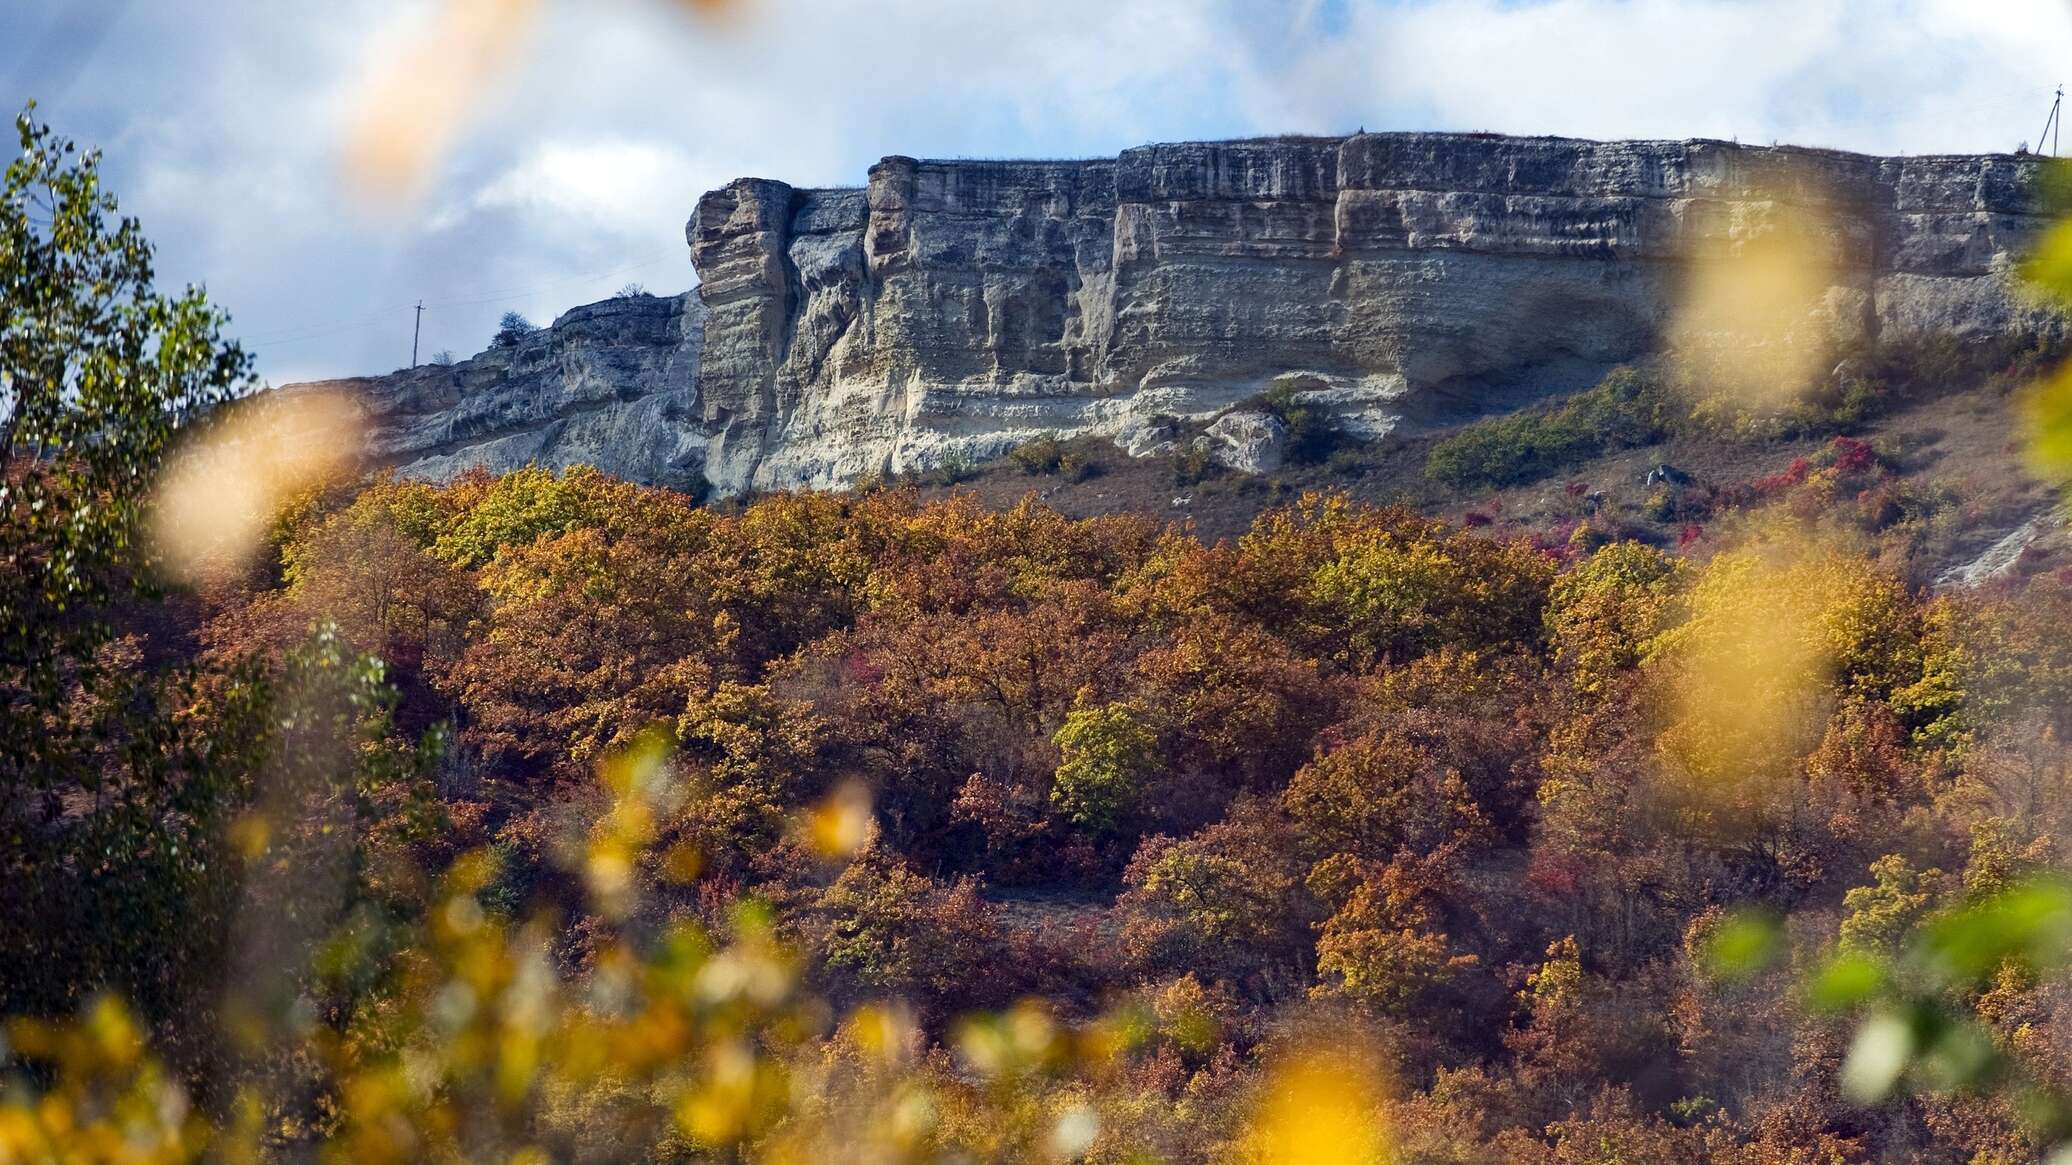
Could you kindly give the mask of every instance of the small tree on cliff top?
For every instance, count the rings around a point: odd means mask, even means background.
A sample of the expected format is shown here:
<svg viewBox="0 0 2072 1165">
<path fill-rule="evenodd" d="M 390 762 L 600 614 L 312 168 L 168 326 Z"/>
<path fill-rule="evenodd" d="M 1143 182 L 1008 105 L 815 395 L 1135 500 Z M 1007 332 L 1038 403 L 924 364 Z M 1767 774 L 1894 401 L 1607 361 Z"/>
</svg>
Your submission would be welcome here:
<svg viewBox="0 0 2072 1165">
<path fill-rule="evenodd" d="M 525 337 L 540 329 L 521 313 L 514 311 L 507 311 L 501 317 L 498 329 L 492 341 L 499 346 L 513 346 Z"/>
</svg>

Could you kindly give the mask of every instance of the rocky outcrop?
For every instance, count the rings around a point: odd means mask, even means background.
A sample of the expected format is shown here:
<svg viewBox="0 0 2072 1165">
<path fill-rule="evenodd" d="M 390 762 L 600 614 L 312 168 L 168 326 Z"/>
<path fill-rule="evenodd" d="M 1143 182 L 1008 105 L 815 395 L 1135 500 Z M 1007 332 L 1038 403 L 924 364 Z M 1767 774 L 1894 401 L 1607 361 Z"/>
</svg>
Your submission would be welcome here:
<svg viewBox="0 0 2072 1165">
<path fill-rule="evenodd" d="M 1821 276 L 1803 315 L 1828 340 L 1924 331 L 1991 332 L 2056 325 L 2011 292 L 2011 264 L 2040 226 L 2037 159 L 2007 155 L 1888 158 L 1705 141 L 1604 143 L 1482 135 L 1364 134 L 1139 147 L 1112 159 L 1072 162 L 881 161 L 862 190 L 807 190 L 745 178 L 701 198 L 686 231 L 700 287 L 687 298 L 581 307 L 526 343 L 447 368 L 360 382 L 379 424 L 380 454 L 414 473 L 443 474 L 464 463 L 592 462 L 618 474 L 673 484 L 700 477 L 717 490 L 844 485 L 861 475 L 993 457 L 1040 431 L 1108 434 L 1145 449 L 1164 448 L 1168 417 L 1209 422 L 1267 389 L 1284 385 L 1334 408 L 1348 429 L 1370 436 L 1581 386 L 1662 342 L 1694 264 L 1779 240 Z"/>
<path fill-rule="evenodd" d="M 1280 468 L 1285 458 L 1287 427 L 1280 419 L 1266 412 L 1239 408 L 1225 414 L 1209 425 L 1202 437 L 1212 460 L 1224 467 L 1251 474 L 1269 473 Z"/>
<path fill-rule="evenodd" d="M 672 297 L 630 296 L 574 308 L 547 327 L 458 363 L 425 365 L 384 376 L 317 382 L 288 388 L 339 391 L 357 402 L 365 414 L 368 455 L 409 475 L 443 480 L 476 465 L 499 472 L 535 463 L 556 468 L 588 463 L 629 479 L 695 491 L 704 489 L 706 431 L 698 410 L 697 378 L 706 309 L 695 292 Z"/>
</svg>

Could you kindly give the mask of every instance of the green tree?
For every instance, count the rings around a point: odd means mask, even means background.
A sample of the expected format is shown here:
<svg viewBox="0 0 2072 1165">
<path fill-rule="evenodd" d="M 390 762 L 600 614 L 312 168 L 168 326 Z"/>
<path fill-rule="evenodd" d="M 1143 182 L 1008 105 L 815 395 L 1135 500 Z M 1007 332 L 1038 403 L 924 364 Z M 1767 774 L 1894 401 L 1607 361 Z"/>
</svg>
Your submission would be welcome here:
<svg viewBox="0 0 2072 1165">
<path fill-rule="evenodd" d="M 1433 479 L 1458 488 L 1511 485 L 1535 480 L 1610 450 L 1652 444 L 1666 436 L 1674 415 L 1670 395 L 1651 374 L 1624 367 L 1614 370 L 1602 383 L 1560 404 L 1477 422 L 1435 444 L 1429 455 L 1425 472 Z"/>
<path fill-rule="evenodd" d="M 1337 554 L 1315 571 L 1307 589 L 1319 622 L 1329 636 L 1343 643 L 1343 657 L 1361 671 L 1382 661 L 1400 662 L 1450 644 L 1470 648 L 1537 641 L 1548 586 L 1554 574 L 1550 560 L 1520 543 L 1499 543 L 1462 533 L 1443 538 L 1428 530 L 1407 538 L 1381 522 L 1364 522 L 1340 543 Z"/>
<path fill-rule="evenodd" d="M 473 477 L 464 479 L 458 488 L 466 501 L 450 520 L 428 524 L 430 552 L 458 566 L 473 568 L 488 564 L 502 549 L 527 547 L 541 538 L 584 527 L 621 531 L 640 520 L 653 507 L 644 505 L 639 488 L 609 477 L 587 466 L 577 466 L 557 475 L 553 470 L 530 465 L 492 479 Z"/>
<path fill-rule="evenodd" d="M 1550 591 L 1545 623 L 1558 661 L 1568 668 L 1578 690 L 1601 694 L 1620 672 L 1638 665 L 1651 641 L 1664 630 L 1673 614 L 1672 603 L 1688 583 L 1687 571 L 1677 559 L 1642 543 L 1625 541 L 1604 546 L 1556 580 Z"/>
<path fill-rule="evenodd" d="M 1025 474 L 1036 475 L 1056 474 L 1063 466 L 1066 454 L 1063 444 L 1055 432 L 1044 432 L 1018 445 L 1007 455 Z"/>
<path fill-rule="evenodd" d="M 1345 441 L 1346 437 L 1330 407 L 1304 398 L 1302 391 L 1292 384 L 1282 383 L 1270 389 L 1258 398 L 1259 403 L 1286 426 L 1286 457 L 1292 464 L 1303 465 L 1321 463 Z"/>
<path fill-rule="evenodd" d="M 1946 879 L 1940 870 L 1917 871 L 1902 855 L 1888 854 L 1871 863 L 1870 870 L 1875 884 L 1848 889 L 1844 897 L 1845 914 L 1838 929 L 1843 948 L 1885 955 L 1895 954 L 1924 917 L 1935 907 Z"/>
<path fill-rule="evenodd" d="M 105 607 L 138 591 L 147 581 L 150 555 L 140 528 L 154 474 L 182 429 L 250 386 L 250 357 L 220 334 L 227 318 L 195 287 L 171 297 L 155 290 L 151 247 L 136 219 L 118 216 L 117 200 L 102 187 L 97 153 L 81 150 L 33 119 L 33 106 L 18 117 L 19 154 L 7 168 L 0 200 L 0 312 L 0 657 L 0 786 L 45 789 L 78 743 L 57 719 L 66 701 L 127 679 L 105 672 L 101 649 L 115 638 Z M 19 843 L 18 822 L 0 828 Z"/>
<path fill-rule="evenodd" d="M 1052 740 L 1063 753 L 1051 790 L 1051 802 L 1073 823 L 1097 832 L 1111 831 L 1135 809 L 1140 792 L 1149 776 L 1158 769 L 1157 736 L 1130 706 L 1121 702 L 1095 706 L 1083 704 L 1070 712 Z"/>
<path fill-rule="evenodd" d="M 0 944 L 0 1007 L 47 1010 L 113 981 L 160 1010 L 209 974 L 207 889 L 225 863 L 213 860 L 217 824 L 240 790 L 239 766 L 249 757 L 258 694 L 235 679 L 213 694 L 200 690 L 193 674 L 166 677 L 147 665 L 146 638 L 130 616 L 151 589 L 152 556 L 142 532 L 150 491 L 163 459 L 183 431 L 249 386 L 250 358 L 220 334 L 226 319 L 196 287 L 172 296 L 155 291 L 151 245 L 102 185 L 97 158 L 35 121 L 32 107 L 17 118 L 19 153 L 7 167 L 0 197 L 0 791 Z"/>
<path fill-rule="evenodd" d="M 1312 924 L 1318 920 L 1314 900 L 1304 892 L 1290 828 L 1272 807 L 1261 801 L 1239 800 L 1224 820 L 1182 840 L 1158 835 L 1147 839 L 1133 857 L 1124 877 L 1128 888 L 1116 903 L 1123 922 L 1122 943 L 1126 956 L 1148 968 L 1189 969 L 1208 977 L 1248 983 L 1268 994 L 1286 991 L 1306 978 L 1313 953 Z"/>
<path fill-rule="evenodd" d="M 916 992 L 937 996 L 967 988 L 997 938 L 994 920 L 970 878 L 946 886 L 912 870 L 903 862 L 870 855 L 854 863 L 822 894 L 821 907 L 829 919 L 823 953 L 829 966 L 853 974 L 860 985 L 871 991 Z"/>
</svg>

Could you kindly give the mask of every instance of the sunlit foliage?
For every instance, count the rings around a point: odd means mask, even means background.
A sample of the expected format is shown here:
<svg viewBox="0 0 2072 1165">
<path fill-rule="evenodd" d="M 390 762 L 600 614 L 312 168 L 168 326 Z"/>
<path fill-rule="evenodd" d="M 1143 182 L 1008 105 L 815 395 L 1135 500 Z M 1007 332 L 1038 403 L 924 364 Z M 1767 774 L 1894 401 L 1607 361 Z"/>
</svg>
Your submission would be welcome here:
<svg viewBox="0 0 2072 1165">
<path fill-rule="evenodd" d="M 862 1144 L 880 1159 L 1275 1159 L 1290 1112 L 1330 1129 L 1349 1159 L 1572 1159 L 1586 1143 L 1765 1160 L 1925 1143 L 2037 1146 L 2049 1131 L 2012 1110 L 1915 1097 L 1872 1125 L 1843 1091 L 1848 1026 L 1789 990 L 1788 968 L 1822 959 L 1897 960 L 1964 895 L 2003 892 L 2058 861 L 2068 767 L 2050 715 L 2061 690 L 2050 579 L 2022 597 L 1926 600 L 1814 524 L 1780 516 L 1703 561 L 1618 542 L 1574 561 L 1397 511 L 1310 497 L 1215 547 L 1132 518 L 1074 522 L 1032 503 L 999 512 L 897 492 L 764 498 L 726 514 L 589 473 L 533 471 L 435 486 L 381 479 L 284 507 L 269 568 L 212 597 L 198 629 L 211 698 L 323 731 L 244 729 L 223 709 L 196 725 L 247 756 L 216 814 L 191 826 L 213 873 L 174 885 L 228 992 L 139 993 L 120 975 L 21 998 L 60 1021 L 108 986 L 136 997 L 143 1052 L 69 1102 L 109 1115 L 126 1088 L 193 1115 L 152 1127 L 176 1159 L 238 1143 L 260 1158 L 312 1148 L 361 1160 L 499 1155 L 784 1158 Z M 2003 979 L 1976 1000 L 1978 1023 L 2038 1022 L 2044 979 Z M 1357 1075 L 1312 1042 L 1316 1029 L 1364 1033 Z M 1771 933 L 1732 922 L 1745 907 L 1790 924 Z M 54 900 L 47 926 L 86 908 Z"/>
</svg>

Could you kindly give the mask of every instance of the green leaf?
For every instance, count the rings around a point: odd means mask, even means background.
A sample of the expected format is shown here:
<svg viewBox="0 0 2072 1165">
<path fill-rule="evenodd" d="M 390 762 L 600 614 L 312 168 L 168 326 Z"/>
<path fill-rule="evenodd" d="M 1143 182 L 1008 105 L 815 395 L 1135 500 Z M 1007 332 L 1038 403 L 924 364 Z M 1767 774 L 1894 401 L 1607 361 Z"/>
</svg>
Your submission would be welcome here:
<svg viewBox="0 0 2072 1165">
<path fill-rule="evenodd" d="M 1859 952 L 1843 952 L 1832 957 L 1811 984 L 1808 993 L 1809 1003 L 1818 1010 L 1839 1011 L 1864 1004 L 1885 989 L 1887 982 L 1886 971 L 1876 960 Z"/>
<path fill-rule="evenodd" d="M 1954 985 L 1981 982 L 2010 958 L 2019 958 L 2038 970 L 2062 966 L 2072 948 L 2072 887 L 2049 880 L 2023 884 L 1979 903 L 1935 920 L 1925 929 L 1919 958 L 1929 970 Z"/>
<path fill-rule="evenodd" d="M 1745 979 L 1760 973 L 1776 963 L 1785 950 L 1785 935 L 1782 920 L 1770 912 L 1761 910 L 1744 910 L 1734 914 L 1713 929 L 1704 942 L 1701 958 L 1708 972 L 1714 977 L 1727 980 Z"/>
</svg>

